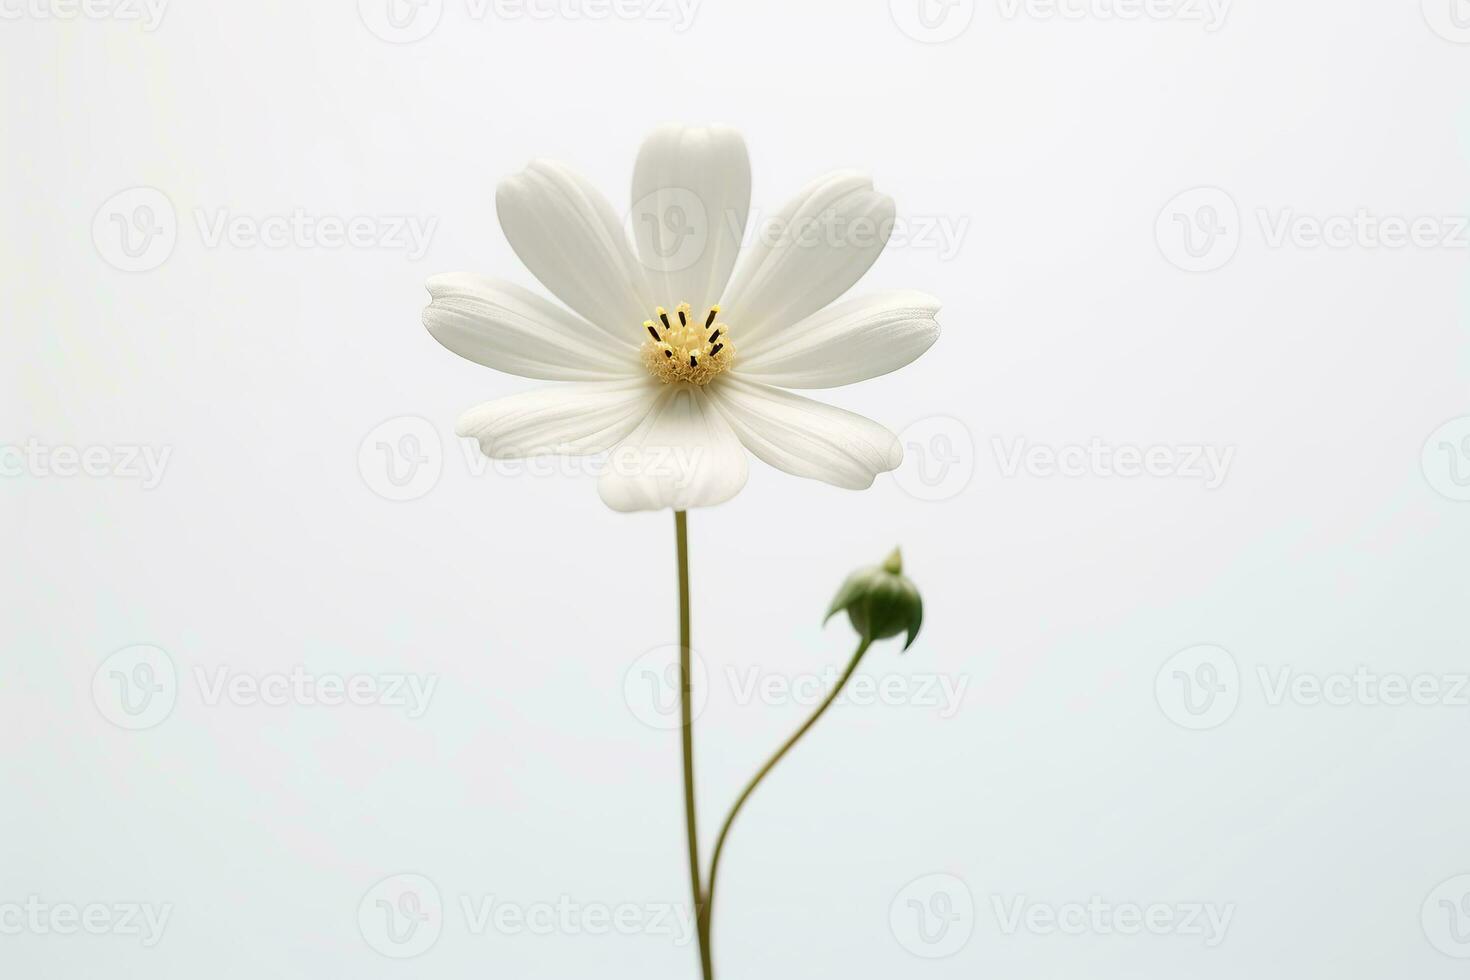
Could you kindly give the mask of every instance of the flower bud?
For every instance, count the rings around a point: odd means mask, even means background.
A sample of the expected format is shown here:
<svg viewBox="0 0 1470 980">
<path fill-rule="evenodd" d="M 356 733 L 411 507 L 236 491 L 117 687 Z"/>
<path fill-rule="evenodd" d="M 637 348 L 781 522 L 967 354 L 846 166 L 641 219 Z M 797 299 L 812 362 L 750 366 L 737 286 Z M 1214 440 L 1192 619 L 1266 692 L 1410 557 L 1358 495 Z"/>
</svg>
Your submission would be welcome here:
<svg viewBox="0 0 1470 980">
<path fill-rule="evenodd" d="M 824 623 L 839 611 L 845 610 L 854 629 L 868 642 L 893 637 L 906 632 L 905 651 L 911 645 L 918 633 L 922 622 L 922 602 L 916 586 L 902 574 L 902 559 L 897 547 L 882 565 L 859 570 L 848 577 L 831 604 Z"/>
</svg>

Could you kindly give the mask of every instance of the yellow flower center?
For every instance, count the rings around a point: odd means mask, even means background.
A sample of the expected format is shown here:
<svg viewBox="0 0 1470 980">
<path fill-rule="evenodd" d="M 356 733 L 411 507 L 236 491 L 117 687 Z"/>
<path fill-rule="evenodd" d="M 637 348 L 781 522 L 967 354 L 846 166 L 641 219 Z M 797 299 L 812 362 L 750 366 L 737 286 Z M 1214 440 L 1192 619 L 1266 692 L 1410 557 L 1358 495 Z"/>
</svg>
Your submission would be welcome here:
<svg viewBox="0 0 1470 980">
<path fill-rule="evenodd" d="M 731 367 L 735 351 L 729 342 L 727 325 L 716 321 L 721 309 L 717 305 L 710 307 L 702 326 L 691 317 L 692 310 L 688 303 L 681 303 L 672 316 L 662 307 L 657 307 L 657 319 L 646 320 L 643 325 L 650 339 L 644 341 L 641 350 L 643 362 L 653 376 L 664 384 L 681 383 L 704 386 Z"/>
</svg>

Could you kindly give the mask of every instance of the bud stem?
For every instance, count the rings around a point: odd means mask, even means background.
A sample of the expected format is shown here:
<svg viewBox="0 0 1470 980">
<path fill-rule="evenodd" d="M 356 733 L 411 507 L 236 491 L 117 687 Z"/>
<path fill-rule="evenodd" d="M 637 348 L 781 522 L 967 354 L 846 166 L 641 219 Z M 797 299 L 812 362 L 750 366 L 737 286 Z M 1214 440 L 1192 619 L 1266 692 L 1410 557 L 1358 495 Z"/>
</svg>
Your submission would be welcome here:
<svg viewBox="0 0 1470 980">
<path fill-rule="evenodd" d="M 846 669 L 828 696 L 812 714 L 763 766 L 749 782 L 732 808 L 717 838 L 713 854 L 705 899 L 700 912 L 702 925 L 699 931 L 708 945 L 714 902 L 716 879 L 725 841 L 736 818 L 755 789 L 804 735 L 809 731 L 835 701 L 850 679 L 873 641 L 865 636 L 859 644 Z"/>
</svg>

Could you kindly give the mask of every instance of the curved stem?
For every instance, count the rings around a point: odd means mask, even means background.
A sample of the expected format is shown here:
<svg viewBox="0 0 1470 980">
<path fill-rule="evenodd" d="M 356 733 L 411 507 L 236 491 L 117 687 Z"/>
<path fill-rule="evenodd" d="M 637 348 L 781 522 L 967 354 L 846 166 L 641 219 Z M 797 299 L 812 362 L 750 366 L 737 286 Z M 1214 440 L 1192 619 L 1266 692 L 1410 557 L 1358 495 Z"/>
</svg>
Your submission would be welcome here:
<svg viewBox="0 0 1470 980">
<path fill-rule="evenodd" d="M 686 512 L 675 511 L 679 604 L 680 698 L 685 816 L 692 897 L 696 916 L 699 953 L 703 980 L 714 980 L 707 933 L 702 924 L 708 922 L 704 913 L 705 899 L 701 879 L 697 827 L 694 778 L 692 701 L 691 695 L 692 679 L 691 663 L 692 657 L 687 521 Z"/>
<path fill-rule="evenodd" d="M 701 913 L 702 923 L 700 929 L 706 949 L 709 945 L 717 875 L 720 861 L 727 837 L 736 818 L 755 789 L 791 749 L 815 724 L 835 701 L 857 668 L 872 641 L 864 637 L 855 651 L 846 669 L 830 693 L 815 711 L 775 753 L 748 783 L 732 808 L 717 838 L 712 858 L 707 891 Z"/>
</svg>

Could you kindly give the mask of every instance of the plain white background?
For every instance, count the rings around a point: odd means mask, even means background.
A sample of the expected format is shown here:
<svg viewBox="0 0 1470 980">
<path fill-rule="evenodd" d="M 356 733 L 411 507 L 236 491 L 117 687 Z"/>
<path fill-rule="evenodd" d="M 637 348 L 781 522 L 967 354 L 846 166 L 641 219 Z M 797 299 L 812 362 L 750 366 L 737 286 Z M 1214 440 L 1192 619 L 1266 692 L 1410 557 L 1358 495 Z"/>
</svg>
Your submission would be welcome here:
<svg viewBox="0 0 1470 980">
<path fill-rule="evenodd" d="M 889 696 L 839 705 L 762 788 L 731 837 L 715 943 L 722 977 L 1454 977 L 1469 956 L 1464 571 L 1470 537 L 1467 309 L 1470 11 L 1444 0 L 1375 3 L 965 0 L 921 8 L 907 0 L 485 7 L 465 1 L 331 3 L 0 0 L 4 100 L 0 259 L 4 647 L 0 687 L 0 970 L 11 977 L 696 977 L 696 958 L 659 912 L 686 900 L 677 739 L 648 699 L 675 632 L 672 519 L 607 511 L 588 476 L 491 468 L 451 434 L 462 409 L 532 385 L 456 359 L 419 326 L 427 276 L 463 268 L 531 283 L 497 229 L 494 184 L 539 156 L 581 168 L 623 209 L 638 142 L 661 121 L 725 122 L 745 131 L 760 215 L 828 168 L 868 169 L 907 222 L 860 288 L 918 287 L 944 300 L 940 343 L 904 372 L 821 396 L 905 432 L 909 462 L 862 494 L 800 481 L 759 466 L 733 503 L 691 515 L 696 645 L 708 674 L 697 732 L 704 843 L 746 777 L 809 709 L 812 678 L 847 657 L 850 629 L 819 618 L 843 575 L 901 543 L 928 615 L 914 648 L 876 647 L 863 669 Z M 294 675 L 367 684 L 362 705 L 250 694 Z M 424 900 L 416 940 L 383 925 L 406 887 Z M 1101 460 L 1130 451 L 1163 446 L 1151 471 L 1128 476 Z M 434 687 L 417 712 L 390 688 L 407 676 Z M 125 921 L 127 909 L 169 916 L 159 936 Z M 283 215 L 318 229 L 263 243 Z M 1212 452 L 1229 464 L 1213 481 L 1191 459 Z M 331 237 L 358 218 L 356 245 Z"/>
</svg>

